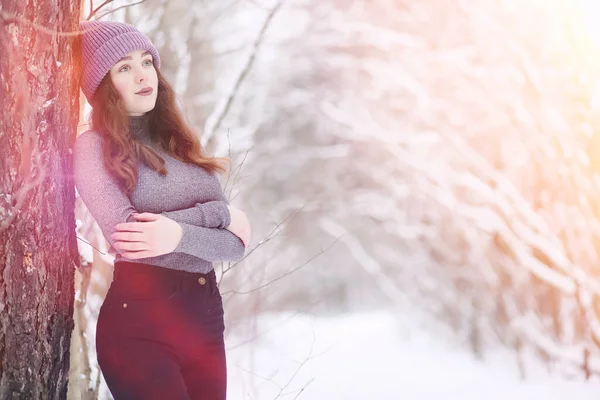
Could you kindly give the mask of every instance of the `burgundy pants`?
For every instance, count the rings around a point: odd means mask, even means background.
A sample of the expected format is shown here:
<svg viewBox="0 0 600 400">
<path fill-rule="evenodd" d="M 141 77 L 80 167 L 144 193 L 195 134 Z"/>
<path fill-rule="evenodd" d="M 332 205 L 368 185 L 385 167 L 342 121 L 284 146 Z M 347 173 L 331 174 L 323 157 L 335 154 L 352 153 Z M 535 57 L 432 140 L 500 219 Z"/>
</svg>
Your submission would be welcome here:
<svg viewBox="0 0 600 400">
<path fill-rule="evenodd" d="M 222 300 L 218 289 L 214 270 L 206 274 L 172 270 L 141 263 L 119 262 L 115 264 L 114 279 L 99 313 L 96 331 L 96 346 L 98 362 L 108 386 L 115 400 L 163 399 L 226 400 L 226 361 L 224 343 L 224 325 Z"/>
</svg>

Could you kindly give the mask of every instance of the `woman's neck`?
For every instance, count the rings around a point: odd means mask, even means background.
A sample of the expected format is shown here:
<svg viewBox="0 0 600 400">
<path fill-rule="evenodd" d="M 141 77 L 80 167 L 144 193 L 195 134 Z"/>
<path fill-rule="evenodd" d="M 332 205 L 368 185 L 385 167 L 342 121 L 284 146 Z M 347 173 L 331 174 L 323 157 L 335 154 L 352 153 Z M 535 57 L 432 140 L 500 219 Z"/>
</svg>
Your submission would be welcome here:
<svg viewBox="0 0 600 400">
<path fill-rule="evenodd" d="M 137 137 L 146 136 L 149 131 L 149 116 L 147 112 L 146 114 L 139 116 L 129 116 L 129 122 L 130 132 L 133 136 Z"/>
</svg>

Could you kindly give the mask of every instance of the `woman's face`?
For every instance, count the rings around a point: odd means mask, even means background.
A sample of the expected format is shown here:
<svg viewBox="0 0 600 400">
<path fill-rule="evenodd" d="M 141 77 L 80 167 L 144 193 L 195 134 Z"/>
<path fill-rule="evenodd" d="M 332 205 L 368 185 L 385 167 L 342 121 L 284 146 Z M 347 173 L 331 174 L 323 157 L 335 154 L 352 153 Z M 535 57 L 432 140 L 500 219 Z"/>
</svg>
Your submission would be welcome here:
<svg viewBox="0 0 600 400">
<path fill-rule="evenodd" d="M 129 53 L 116 63 L 111 69 L 109 73 L 113 84 L 124 100 L 127 111 L 130 116 L 140 116 L 153 109 L 156 103 L 158 87 L 158 79 L 156 71 L 154 67 L 152 54 L 144 50 L 137 50 Z M 152 88 L 152 93 L 144 95 L 137 93 L 146 88 Z"/>
</svg>

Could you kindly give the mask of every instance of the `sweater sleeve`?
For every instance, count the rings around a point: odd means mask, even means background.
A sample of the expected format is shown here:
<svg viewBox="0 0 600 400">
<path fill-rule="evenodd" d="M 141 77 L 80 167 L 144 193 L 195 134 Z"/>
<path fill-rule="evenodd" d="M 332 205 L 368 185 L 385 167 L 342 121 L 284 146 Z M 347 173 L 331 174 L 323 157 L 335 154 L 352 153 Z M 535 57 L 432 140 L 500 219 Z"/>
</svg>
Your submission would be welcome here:
<svg viewBox="0 0 600 400">
<path fill-rule="evenodd" d="M 200 258 L 210 262 L 237 261 L 244 257 L 245 247 L 242 240 L 231 232 L 225 229 L 231 222 L 229 210 L 226 201 L 211 201 L 204 203 L 198 203 L 192 207 L 180 210 L 160 213 L 163 215 L 179 223 L 183 230 L 183 235 L 180 242 L 173 252 L 180 252 Z"/>
<path fill-rule="evenodd" d="M 115 226 L 120 223 L 137 221 L 132 214 L 137 212 L 115 178 L 104 168 L 102 157 L 102 138 L 95 131 L 86 131 L 77 138 L 74 145 L 74 181 L 79 195 L 101 230 L 105 238 L 110 245 L 109 253 L 114 254 L 118 253 L 122 255 L 122 252 L 115 249 L 114 242 L 111 238 Z"/>
<path fill-rule="evenodd" d="M 197 203 L 194 207 L 168 212 L 160 213 L 163 215 L 179 223 L 183 230 L 183 235 L 180 242 L 173 252 L 179 252 L 194 256 L 212 262 L 237 261 L 244 257 L 245 247 L 242 240 L 233 233 L 225 229 L 232 222 L 226 201 L 211 201 L 204 203 Z M 197 243 L 202 243 L 201 247 Z"/>
<path fill-rule="evenodd" d="M 245 251 L 245 247 L 241 239 L 231 232 L 225 229 L 206 228 L 179 222 L 183 230 L 183 235 L 181 240 L 173 252 L 179 252 L 194 256 L 210 262 L 237 261 L 244 257 Z"/>
<path fill-rule="evenodd" d="M 162 212 L 161 214 L 177 222 L 207 228 L 216 228 L 223 229 L 229 226 L 231 222 L 229 210 L 227 207 L 227 203 L 223 201 L 210 201 L 205 203 L 197 203 L 192 207 L 184 209 L 165 212 Z"/>
</svg>

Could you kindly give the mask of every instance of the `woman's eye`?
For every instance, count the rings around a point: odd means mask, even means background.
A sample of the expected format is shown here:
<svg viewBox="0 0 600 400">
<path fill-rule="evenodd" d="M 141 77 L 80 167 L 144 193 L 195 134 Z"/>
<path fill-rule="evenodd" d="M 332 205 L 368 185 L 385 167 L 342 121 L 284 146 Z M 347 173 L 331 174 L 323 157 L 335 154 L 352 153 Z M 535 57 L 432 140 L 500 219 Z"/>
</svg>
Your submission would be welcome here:
<svg viewBox="0 0 600 400">
<path fill-rule="evenodd" d="M 145 65 L 149 66 L 152 65 L 152 60 L 150 59 L 148 59 L 144 61 Z M 120 70 L 119 68 L 119 72 L 124 71 L 126 67 L 127 68 L 131 68 L 127 65 L 124 65 Z"/>
</svg>

